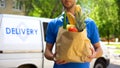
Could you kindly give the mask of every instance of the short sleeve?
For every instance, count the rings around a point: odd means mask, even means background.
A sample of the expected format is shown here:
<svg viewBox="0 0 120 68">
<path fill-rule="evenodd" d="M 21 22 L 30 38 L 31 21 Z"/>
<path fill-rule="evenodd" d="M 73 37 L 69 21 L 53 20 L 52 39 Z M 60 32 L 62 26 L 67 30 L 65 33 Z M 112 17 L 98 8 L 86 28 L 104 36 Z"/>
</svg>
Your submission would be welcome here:
<svg viewBox="0 0 120 68">
<path fill-rule="evenodd" d="M 99 36 L 98 28 L 97 27 L 95 23 L 93 23 L 92 28 L 93 26 L 92 31 L 92 32 L 91 36 L 92 34 L 91 39 L 91 43 L 94 44 L 100 41 Z"/>
<path fill-rule="evenodd" d="M 45 39 L 47 43 L 49 43 L 54 44 L 55 41 L 55 37 L 53 31 L 53 29 L 54 25 L 52 20 L 51 22 L 49 22 L 47 27 L 46 34 L 46 39 Z"/>
<path fill-rule="evenodd" d="M 92 44 L 94 44 L 100 41 L 99 34 L 99 32 L 97 26 L 93 20 L 91 19 L 87 19 L 86 21 L 87 27 L 87 31 L 88 37 L 90 40 Z"/>
</svg>

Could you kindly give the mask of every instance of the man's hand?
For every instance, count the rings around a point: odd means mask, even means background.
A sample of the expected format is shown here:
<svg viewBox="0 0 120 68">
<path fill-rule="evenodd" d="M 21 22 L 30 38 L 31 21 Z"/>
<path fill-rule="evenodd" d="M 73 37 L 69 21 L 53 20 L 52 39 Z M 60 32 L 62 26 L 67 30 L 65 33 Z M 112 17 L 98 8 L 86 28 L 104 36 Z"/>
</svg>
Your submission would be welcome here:
<svg viewBox="0 0 120 68">
<path fill-rule="evenodd" d="M 56 60 L 55 62 L 58 64 L 65 64 L 68 63 L 64 60 Z"/>
<path fill-rule="evenodd" d="M 88 57 L 91 59 L 95 58 L 96 57 L 96 53 L 94 49 L 95 48 L 90 48 L 92 52 L 92 55 Z"/>
<path fill-rule="evenodd" d="M 92 52 L 92 55 L 90 56 L 88 56 L 91 60 L 87 62 L 90 62 L 93 58 L 97 58 L 101 56 L 102 56 L 103 52 L 102 48 L 101 47 L 99 42 L 93 45 L 95 47 L 95 51 L 94 48 L 90 47 L 92 48 L 90 48 Z"/>
<path fill-rule="evenodd" d="M 93 47 L 89 48 L 91 49 L 92 55 L 87 57 L 90 59 L 86 61 L 84 62 L 91 62 L 93 58 L 94 59 L 96 57 L 96 53 Z"/>
<path fill-rule="evenodd" d="M 56 64 L 63 64 L 68 63 L 64 60 L 56 60 L 55 55 L 56 57 L 56 53 L 55 52 L 53 59 L 54 60 Z"/>
</svg>

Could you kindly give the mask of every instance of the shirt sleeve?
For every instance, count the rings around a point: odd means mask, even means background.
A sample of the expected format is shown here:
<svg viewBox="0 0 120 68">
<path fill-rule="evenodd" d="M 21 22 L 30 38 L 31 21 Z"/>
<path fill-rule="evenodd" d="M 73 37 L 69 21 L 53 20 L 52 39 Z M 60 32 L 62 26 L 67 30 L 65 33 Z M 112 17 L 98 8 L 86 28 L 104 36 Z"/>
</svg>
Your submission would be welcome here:
<svg viewBox="0 0 120 68">
<path fill-rule="evenodd" d="M 91 29 L 90 27 L 91 31 L 90 29 L 91 33 L 90 39 L 92 44 L 94 44 L 100 41 L 99 36 L 98 28 L 97 27 L 94 21 L 91 21 Z"/>
<path fill-rule="evenodd" d="M 50 22 L 49 22 L 47 27 L 46 34 L 46 39 L 45 39 L 47 43 L 54 44 L 55 40 L 55 37 L 53 31 L 54 31 L 53 28 L 53 24 L 54 26 L 53 21 L 52 21 Z"/>
<path fill-rule="evenodd" d="M 92 19 L 88 19 L 86 24 L 88 24 L 87 27 L 89 36 L 88 34 L 88 36 L 92 44 L 94 44 L 100 41 L 99 34 L 99 32 L 97 26 L 93 20 Z"/>
</svg>

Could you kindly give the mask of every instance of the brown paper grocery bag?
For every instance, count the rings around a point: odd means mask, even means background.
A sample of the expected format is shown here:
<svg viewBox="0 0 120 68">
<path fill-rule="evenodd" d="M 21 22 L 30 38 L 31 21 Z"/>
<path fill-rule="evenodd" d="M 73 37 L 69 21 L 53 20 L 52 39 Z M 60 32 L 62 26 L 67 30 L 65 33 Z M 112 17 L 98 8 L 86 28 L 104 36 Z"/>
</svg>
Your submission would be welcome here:
<svg viewBox="0 0 120 68">
<path fill-rule="evenodd" d="M 67 62 L 83 62 L 91 60 L 86 56 L 88 56 L 92 55 L 92 53 L 90 49 L 91 45 L 90 41 L 87 37 L 86 29 L 85 29 L 81 32 L 71 32 L 64 29 L 62 28 L 64 27 L 60 27 L 58 33 L 56 41 L 56 59 L 59 60 L 65 60 Z"/>
</svg>

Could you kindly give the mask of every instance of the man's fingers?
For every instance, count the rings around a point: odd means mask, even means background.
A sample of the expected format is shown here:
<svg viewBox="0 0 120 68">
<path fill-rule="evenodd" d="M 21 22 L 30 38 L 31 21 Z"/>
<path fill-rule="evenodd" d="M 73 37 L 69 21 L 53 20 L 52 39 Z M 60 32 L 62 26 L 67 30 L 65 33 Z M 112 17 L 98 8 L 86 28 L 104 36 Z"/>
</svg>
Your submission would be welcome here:
<svg viewBox="0 0 120 68">
<path fill-rule="evenodd" d="M 95 51 L 93 47 L 92 49 L 90 46 L 90 48 L 92 52 L 93 55 Z"/>
<path fill-rule="evenodd" d="M 88 57 L 92 59 L 95 58 L 96 54 L 96 53 L 94 49 L 95 48 L 90 48 L 92 52 L 92 55 Z"/>
<path fill-rule="evenodd" d="M 57 60 L 56 63 L 59 64 L 65 64 L 67 62 L 64 60 Z"/>
</svg>

